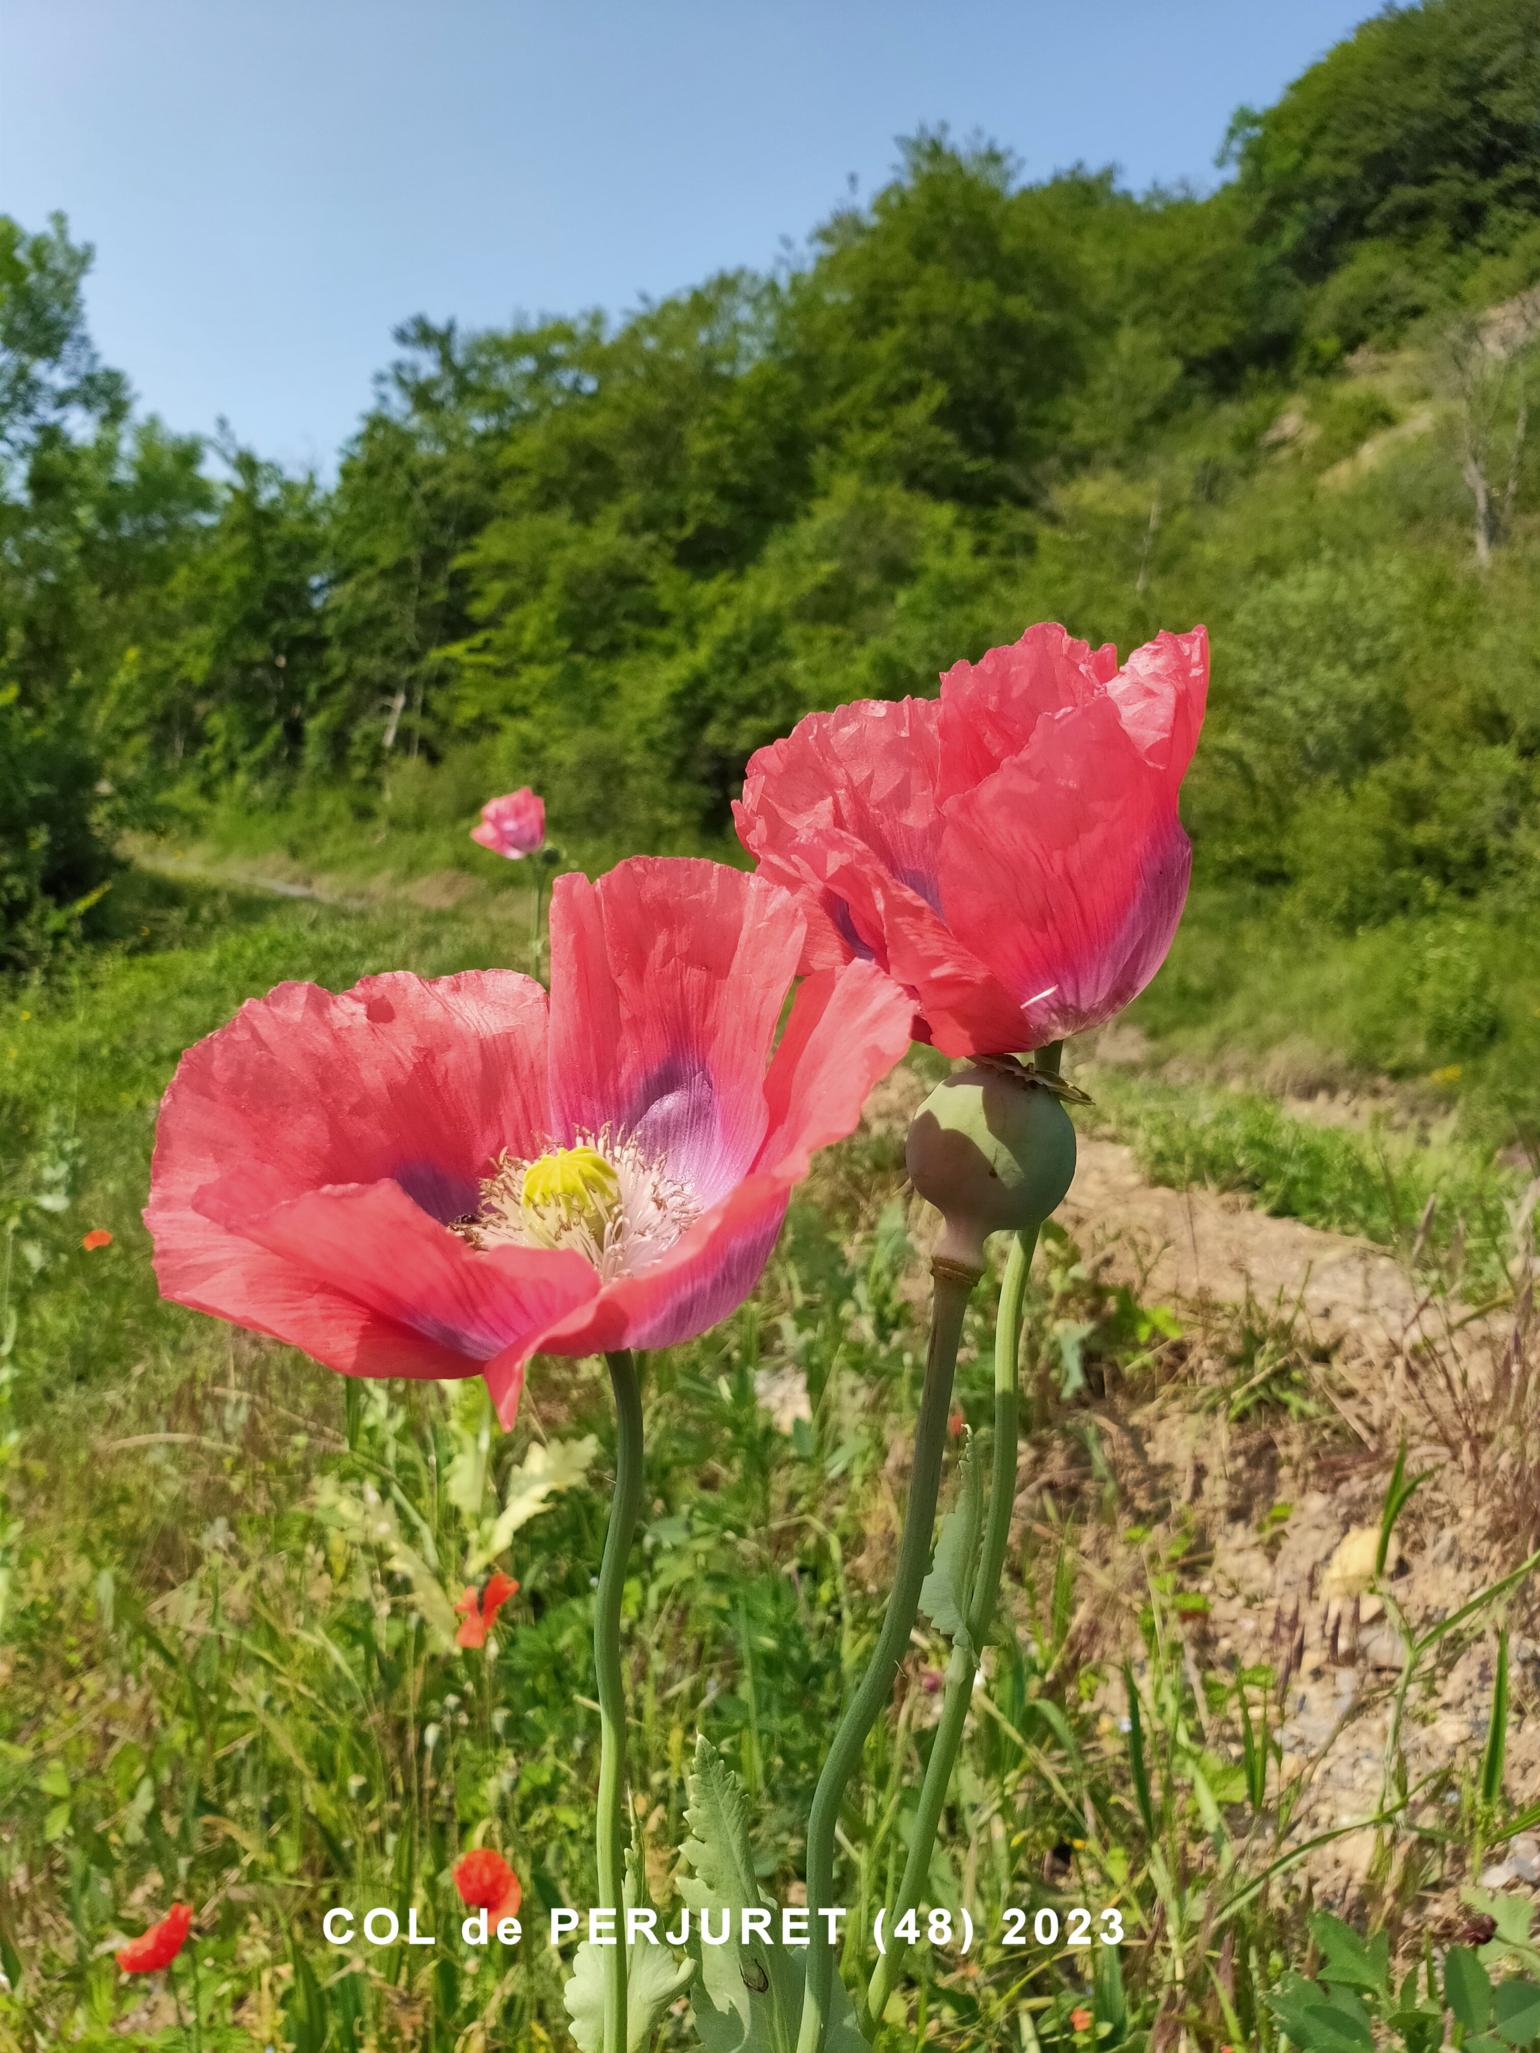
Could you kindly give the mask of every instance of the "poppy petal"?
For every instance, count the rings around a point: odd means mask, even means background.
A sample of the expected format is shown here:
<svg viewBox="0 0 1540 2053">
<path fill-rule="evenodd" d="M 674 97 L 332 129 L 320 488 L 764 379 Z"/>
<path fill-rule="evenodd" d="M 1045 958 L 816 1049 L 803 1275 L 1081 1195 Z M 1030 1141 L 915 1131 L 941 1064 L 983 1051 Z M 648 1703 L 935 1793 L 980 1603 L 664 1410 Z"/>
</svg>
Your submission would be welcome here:
<svg viewBox="0 0 1540 2053">
<path fill-rule="evenodd" d="M 278 1332 L 334 1367 L 360 1375 L 414 1374 L 450 1377 L 478 1372 L 484 1362 L 594 1295 L 599 1283 L 592 1265 L 576 1252 L 507 1245 L 478 1250 L 428 1216 L 393 1181 L 370 1185 L 316 1189 L 255 1218 L 229 1212 L 221 1222 L 282 1261 L 285 1277 L 312 1279 L 315 1317 L 307 1337 Z M 408 1356 L 428 1344 L 435 1367 L 404 1367 L 395 1348 L 383 1345 L 377 1362 L 366 1349 L 348 1350 L 349 1326 L 333 1344 L 325 1320 L 339 1298 L 345 1306 L 361 1307 L 391 1333 L 403 1336 Z M 221 1306 L 222 1315 L 252 1325 L 251 1306 Z"/>
<path fill-rule="evenodd" d="M 170 1966 L 186 1942 L 190 1929 L 193 1915 L 191 1907 L 182 1903 L 174 1903 L 165 1917 L 116 1952 L 115 1959 L 120 1969 L 127 1973 L 158 1972 Z"/>
<path fill-rule="evenodd" d="M 452 1873 L 457 1892 L 468 1907 L 487 1910 L 494 1926 L 501 1918 L 516 1916 L 522 1900 L 522 1890 L 517 1876 L 502 1855 L 489 1848 L 474 1848 L 455 1863 Z"/>
<path fill-rule="evenodd" d="M 764 1086 L 770 1124 L 756 1169 L 651 1266 L 605 1284 L 596 1297 L 528 1344 L 528 1351 L 570 1354 L 668 1346 L 701 1334 L 732 1310 L 754 1286 L 775 1243 L 793 1184 L 805 1173 L 813 1152 L 853 1131 L 871 1086 L 900 1060 L 909 1046 L 910 1003 L 885 975 L 865 963 L 810 977 L 800 989 Z M 505 1389 L 522 1366 L 519 1348 L 514 1348 L 486 1368 L 488 1387 L 502 1416 Z"/>
<path fill-rule="evenodd" d="M 1125 729 L 1146 762 L 1167 776 L 1173 798 L 1193 755 L 1205 713 L 1209 676 L 1209 648 L 1206 628 L 1200 626 L 1183 635 L 1163 631 L 1148 644 L 1135 651 L 1109 686 Z"/>
<path fill-rule="evenodd" d="M 770 1126 L 757 1167 L 771 1170 L 789 1183 L 805 1174 L 814 1152 L 854 1132 L 871 1088 L 905 1056 L 910 1044 L 910 1004 L 891 978 L 870 965 L 859 962 L 811 976 L 801 984 L 765 1081 Z"/>
<path fill-rule="evenodd" d="M 483 1613 L 489 1625 L 494 1621 L 497 1614 L 506 1602 L 518 1592 L 520 1586 L 516 1579 L 499 1570 L 490 1575 L 483 1597 Z"/>
<path fill-rule="evenodd" d="M 894 702 L 862 701 L 803 719 L 789 736 L 755 753 L 746 769 L 743 801 L 733 808 L 740 835 L 767 874 L 793 886 L 806 880 L 797 856 L 805 849 L 831 839 L 868 851 L 881 871 L 932 903 L 939 834 L 937 788 L 940 771 L 940 706 L 936 701 L 910 698 Z"/>
<path fill-rule="evenodd" d="M 1055 622 L 1030 626 L 1017 642 L 989 650 L 978 662 L 959 661 L 944 674 L 941 685 L 942 768 L 937 793 L 944 800 L 976 785 L 1027 747 L 1040 719 L 1085 704 L 1107 688 L 1118 672 L 1117 649 L 1110 643 L 1094 650 Z"/>
<path fill-rule="evenodd" d="M 368 1183 L 391 1177 L 423 1208 L 445 1224 L 475 1208 L 480 1182 L 503 1150 L 519 1156 L 539 1148 L 547 1123 L 544 1089 L 547 999 L 533 979 L 497 970 L 427 981 L 407 974 L 371 977 L 341 995 L 293 982 L 245 1004 L 229 1023 L 185 1052 L 164 1099 L 158 1127 L 147 1222 L 157 1235 L 187 1212 L 195 1194 L 228 1181 L 253 1213 L 320 1185 Z"/>
<path fill-rule="evenodd" d="M 951 1055 L 1020 1052 L 1105 1020 L 1140 991 L 1164 958 L 1184 903 L 1191 853 L 1177 819 L 1177 793 L 1202 723 L 1209 671 L 1206 630 L 1158 635 L 1120 667 L 1113 647 L 1094 649 L 1051 622 L 944 675 L 939 701 L 864 702 L 804 719 L 789 737 L 752 757 L 735 817 L 740 838 L 765 871 L 798 893 L 809 915 L 805 969 L 837 956 L 876 961 L 913 995 L 917 1034 Z"/>
<path fill-rule="evenodd" d="M 979 1052 L 1009 1052 L 1089 1029 L 1121 1010 L 1152 978 L 1168 951 L 1185 903 L 1192 854 L 1169 791 L 1146 774 L 1112 700 L 1107 696 L 1041 722 L 1025 752 L 949 807 L 942 867 L 949 917 L 959 935 L 980 954 L 1020 1008 L 1023 1025 L 1015 1044 L 975 1044 Z"/>
<path fill-rule="evenodd" d="M 800 953 L 805 919 L 794 900 L 766 880 L 707 861 L 642 857 L 622 863 L 596 883 L 574 873 L 556 880 L 550 912 L 553 1123 L 559 1140 L 605 1131 L 642 1141 L 707 1205 L 719 1199 L 749 1167 L 764 1133 L 764 1061 Z"/>
</svg>

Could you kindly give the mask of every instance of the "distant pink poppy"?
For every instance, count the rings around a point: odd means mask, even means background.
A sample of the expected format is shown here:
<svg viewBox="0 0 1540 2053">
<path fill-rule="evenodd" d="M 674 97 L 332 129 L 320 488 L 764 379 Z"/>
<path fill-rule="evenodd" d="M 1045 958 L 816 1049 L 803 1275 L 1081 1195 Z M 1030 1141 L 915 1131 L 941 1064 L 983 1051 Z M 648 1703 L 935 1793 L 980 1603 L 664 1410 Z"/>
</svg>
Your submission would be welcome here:
<svg viewBox="0 0 1540 2053">
<path fill-rule="evenodd" d="M 1185 904 L 1192 850 L 1178 818 L 1178 791 L 1202 724 L 1208 680 L 1207 631 L 1159 635 L 1120 666 L 1112 645 L 1094 651 L 1056 625 L 1042 625 L 943 676 L 939 700 L 863 701 L 806 717 L 788 737 L 755 753 L 735 815 L 740 837 L 765 874 L 799 892 L 810 916 L 806 968 L 865 958 L 882 965 L 914 998 L 917 1032 L 953 1056 L 1023 1052 L 1107 1021 L 1143 989 L 1164 961 Z"/>
<path fill-rule="evenodd" d="M 282 985 L 185 1053 L 161 1107 L 147 1214 L 164 1295 L 296 1345 L 345 1374 L 439 1378 L 484 1374 L 505 1426 L 513 1421 L 529 1356 L 665 1346 L 704 1332 L 747 1296 L 766 1262 L 792 1189 L 818 1148 L 851 1132 L 870 1087 L 907 1049 L 910 1004 L 875 966 L 859 962 L 808 977 L 772 1054 L 775 1029 L 805 941 L 803 909 L 770 881 L 705 861 L 632 858 L 595 883 L 575 874 L 556 880 L 551 913 L 551 993 L 513 971 L 470 972 L 429 982 L 408 973 L 370 977 L 340 996 L 300 982 Z"/>
<path fill-rule="evenodd" d="M 518 860 L 535 853 L 543 846 L 545 835 L 545 802 L 527 786 L 516 791 L 490 800 L 483 806 L 480 821 L 471 831 L 471 838 L 493 852 L 512 860 Z"/>
</svg>

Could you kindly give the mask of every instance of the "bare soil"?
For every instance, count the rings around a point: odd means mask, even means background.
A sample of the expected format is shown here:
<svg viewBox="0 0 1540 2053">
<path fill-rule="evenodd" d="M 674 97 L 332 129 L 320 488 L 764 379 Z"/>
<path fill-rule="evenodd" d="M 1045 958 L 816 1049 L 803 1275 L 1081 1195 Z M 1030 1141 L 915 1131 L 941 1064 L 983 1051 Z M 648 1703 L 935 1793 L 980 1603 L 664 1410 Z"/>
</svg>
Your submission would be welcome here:
<svg viewBox="0 0 1540 2053">
<path fill-rule="evenodd" d="M 1365 1824 L 1395 1798 L 1397 1772 L 1425 1787 L 1407 1815 L 1469 1837 L 1453 1808 L 1460 1779 L 1481 1758 L 1492 1701 L 1497 1626 L 1511 1626 L 1506 1798 L 1515 1808 L 1540 1796 L 1540 1580 L 1533 1576 L 1418 1659 L 1390 1745 L 1408 1645 L 1517 1568 L 1535 1543 L 1540 1520 L 1540 1366 L 1526 1308 L 1482 1317 L 1428 1297 L 1398 1260 L 1372 1244 L 1258 1212 L 1233 1195 L 1152 1186 L 1122 1142 L 1083 1136 L 1075 1187 L 1058 1214 L 1090 1273 L 1175 1312 L 1182 1334 L 1164 1365 L 1124 1383 L 1115 1373 L 1073 1422 L 1093 1433 L 1118 1486 L 1116 1518 L 1101 1515 L 1083 1430 L 1055 1435 L 1025 1464 L 1017 1524 L 1052 1540 L 1066 1504 L 1083 1504 L 1082 1546 L 1096 1593 L 1081 1624 L 1081 1658 L 1143 1666 L 1139 1613 L 1148 1603 L 1152 1561 L 1179 1559 L 1185 1634 L 1200 1668 L 1222 1674 L 1268 1666 L 1283 1682 L 1273 1713 L 1294 1798 L 1287 1834 L 1257 1862 L 1351 1826 L 1308 1852 L 1295 1879 L 1321 1902 L 1350 1908 L 1380 1854 L 1379 1885 L 1453 1895 L 1459 1880 L 1530 1890 L 1540 1879 L 1540 1837 L 1525 1833 L 1477 1858 L 1477 1872 L 1457 1876 L 1412 1833 Z M 1238 1326 L 1267 1334 L 1273 1371 L 1292 1368 L 1304 1399 L 1293 1413 L 1263 1404 L 1236 1416 Z M 1403 1442 L 1410 1474 L 1428 1472 L 1399 1523 L 1387 1578 L 1372 1590 L 1375 1543 L 1389 1474 Z M 926 1088 L 907 1068 L 881 1088 L 867 1118 L 877 1128 L 905 1124 Z M 1221 1757 L 1239 1758 L 1238 1732 L 1219 1714 L 1204 1738 Z"/>
</svg>

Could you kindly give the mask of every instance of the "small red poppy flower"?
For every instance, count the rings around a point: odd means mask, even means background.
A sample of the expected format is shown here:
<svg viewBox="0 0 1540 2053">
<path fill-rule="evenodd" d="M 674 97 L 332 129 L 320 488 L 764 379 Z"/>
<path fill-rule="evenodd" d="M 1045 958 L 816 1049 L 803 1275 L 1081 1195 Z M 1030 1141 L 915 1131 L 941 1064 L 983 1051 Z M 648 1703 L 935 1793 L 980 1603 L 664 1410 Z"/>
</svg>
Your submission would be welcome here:
<svg viewBox="0 0 1540 2053">
<path fill-rule="evenodd" d="M 467 1586 L 454 1608 L 463 1620 L 457 1635 L 457 1644 L 463 1648 L 478 1648 L 483 1646 L 500 1609 L 520 1588 L 519 1582 L 501 1571 L 495 1571 L 479 1597 L 473 1586 Z"/>
<path fill-rule="evenodd" d="M 1093 2024 L 1093 2017 L 1090 2010 L 1082 2006 L 1076 2008 L 1070 2013 L 1069 2022 L 1072 2029 L 1078 2033 L 1087 2030 Z"/>
<path fill-rule="evenodd" d="M 469 1908 L 486 1910 L 493 1925 L 503 1919 L 517 1916 L 522 1900 L 522 1891 L 518 1878 L 502 1855 L 490 1848 L 475 1848 L 456 1863 L 452 1872 L 455 1885 L 462 1900 Z"/>
<path fill-rule="evenodd" d="M 115 1953 L 116 1962 L 123 1972 L 132 1974 L 157 1972 L 168 1968 L 181 1950 L 189 1934 L 193 1915 L 191 1907 L 182 1903 L 174 1903 L 165 1917 Z"/>
<path fill-rule="evenodd" d="M 471 838 L 493 852 L 511 860 L 519 860 L 538 851 L 544 844 L 545 824 L 545 802 L 527 786 L 512 793 L 491 799 L 483 807 L 480 822 L 471 831 Z"/>
<path fill-rule="evenodd" d="M 113 1235 L 109 1230 L 99 1228 L 88 1231 L 83 1237 L 80 1244 L 84 1251 L 93 1252 L 112 1245 Z"/>
</svg>

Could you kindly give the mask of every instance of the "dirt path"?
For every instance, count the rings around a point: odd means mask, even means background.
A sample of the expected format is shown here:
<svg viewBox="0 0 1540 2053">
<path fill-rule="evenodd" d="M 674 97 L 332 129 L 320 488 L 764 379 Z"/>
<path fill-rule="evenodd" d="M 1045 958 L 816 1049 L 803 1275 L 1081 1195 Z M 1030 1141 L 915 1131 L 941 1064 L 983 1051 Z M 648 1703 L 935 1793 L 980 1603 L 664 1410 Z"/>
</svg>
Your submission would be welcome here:
<svg viewBox="0 0 1540 2053">
<path fill-rule="evenodd" d="M 1380 1509 L 1398 1445 L 1407 1443 L 1410 1472 L 1430 1472 L 1402 1520 L 1391 1560 L 1396 1607 L 1414 1635 L 1426 1632 L 1516 1567 L 1529 1540 L 1503 1524 L 1496 1495 L 1540 1434 L 1540 1401 L 1532 1400 L 1532 1424 L 1504 1428 L 1488 1402 L 1498 1360 L 1514 1338 L 1514 1315 L 1479 1319 L 1427 1298 L 1397 1259 L 1372 1244 L 1257 1211 L 1238 1196 L 1150 1184 L 1126 1144 L 1082 1133 L 1074 1190 L 1057 1215 L 1092 1271 L 1178 1313 L 1185 1351 L 1179 1369 L 1117 1385 L 1078 1407 L 1078 1430 L 1055 1435 L 1024 1462 L 1017 1526 L 1056 1546 L 1066 1505 L 1082 1506 L 1081 1542 L 1096 1595 L 1084 1608 L 1082 1659 L 1141 1673 L 1152 1568 L 1180 1558 L 1186 1637 L 1203 1669 L 1219 1675 L 1270 1667 L 1281 1679 L 1273 1717 L 1284 1755 L 1277 1774 L 1295 1791 L 1292 1821 L 1278 1852 L 1332 1832 L 1299 1870 L 1319 1900 L 1350 1907 L 1378 1850 L 1371 1819 L 1391 1788 L 1392 1707 L 1408 1644 L 1385 1602 L 1370 1587 Z M 1493 1613 L 1426 1659 L 1409 1693 L 1397 1744 L 1410 1781 L 1459 1773 L 1480 1755 L 1493 1695 Z M 1513 1594 L 1507 1790 L 1511 1802 L 1540 1789 L 1540 1655 L 1533 1579 Z M 1275 1367 L 1294 1370 L 1305 1411 L 1297 1419 L 1271 1405 L 1234 1417 L 1236 1307 L 1248 1307 L 1251 1329 L 1271 1331 Z M 1540 1839 L 1528 1832 L 1492 1852 L 1482 1876 L 1493 1887 L 1530 1888 L 1540 1877 Z M 878 1126 L 906 1123 L 926 1086 L 907 1069 L 882 1086 L 867 1115 Z M 1223 1757 L 1239 1758 L 1238 1733 L 1222 1711 L 1211 1716 L 1206 1739 Z M 1117 1483 L 1117 1514 L 1109 1524 L 1102 1484 L 1085 1454 L 1089 1434 Z M 1474 1426 L 1465 1445 L 1441 1429 L 1460 1390 Z M 1141 1548 L 1119 1537 L 1130 1526 L 1149 1532 Z"/>
<path fill-rule="evenodd" d="M 463 871 L 447 869 L 408 879 L 361 880 L 349 891 L 338 890 L 333 880 L 317 876 L 297 865 L 292 875 L 254 874 L 233 866 L 200 861 L 167 851 L 159 845 L 129 842 L 134 867 L 176 882 L 209 886 L 235 892 L 317 904 L 348 911 L 366 911 L 403 900 L 429 910 L 447 910 L 470 899 L 488 894 L 488 888 Z"/>
<path fill-rule="evenodd" d="M 1364 1354 L 1379 1357 L 1403 1349 L 1429 1318 L 1429 1302 L 1397 1259 L 1370 1243 L 1260 1212 L 1240 1198 L 1199 1187 L 1177 1190 L 1148 1182 L 1128 1145 L 1096 1136 L 1084 1136 L 1073 1190 L 1057 1216 L 1084 1249 L 1145 1299 L 1202 1308 L 1252 1303 L 1284 1323 L 1300 1318 L 1318 1342 L 1334 1345 L 1347 1341 Z"/>
<path fill-rule="evenodd" d="M 1180 1190 L 1149 1181 L 1128 1144 L 1080 1131 L 1075 1185 L 1055 1216 L 1102 1273 L 1134 1290 L 1143 1302 L 1170 1304 L 1202 1314 L 1224 1306 L 1253 1305 L 1283 1325 L 1296 1325 L 1321 1347 L 1349 1346 L 1354 1354 L 1382 1360 L 1400 1354 L 1420 1337 L 1445 1337 L 1452 1320 L 1432 1304 L 1400 1261 L 1372 1243 L 1259 1211 L 1242 1196 L 1193 1186 Z M 914 1071 L 904 1068 L 878 1088 L 867 1121 L 878 1127 L 905 1125 L 927 1090 Z"/>
</svg>

